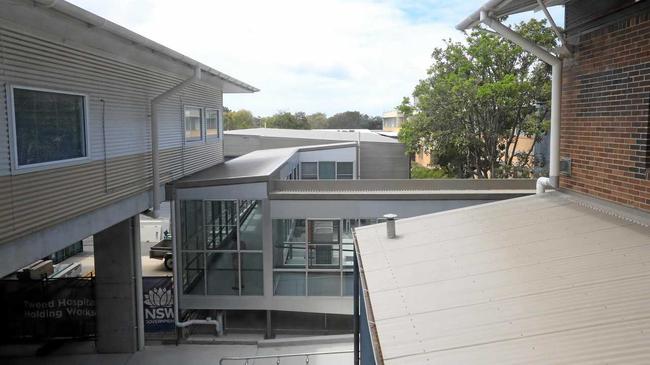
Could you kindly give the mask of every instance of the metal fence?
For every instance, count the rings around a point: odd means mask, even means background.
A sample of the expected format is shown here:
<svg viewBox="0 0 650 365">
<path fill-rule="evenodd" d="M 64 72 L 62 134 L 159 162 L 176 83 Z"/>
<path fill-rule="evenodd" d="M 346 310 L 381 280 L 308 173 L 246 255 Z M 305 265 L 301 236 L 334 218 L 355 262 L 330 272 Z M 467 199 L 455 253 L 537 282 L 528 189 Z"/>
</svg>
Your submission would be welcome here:
<svg viewBox="0 0 650 365">
<path fill-rule="evenodd" d="M 91 278 L 69 278 L 49 279 L 34 281 L 12 280 L 0 280 L 0 321 L 3 325 L 3 329 L 0 333 L 0 343 L 37 341 L 67 338 L 93 338 L 96 333 L 95 280 Z"/>
</svg>

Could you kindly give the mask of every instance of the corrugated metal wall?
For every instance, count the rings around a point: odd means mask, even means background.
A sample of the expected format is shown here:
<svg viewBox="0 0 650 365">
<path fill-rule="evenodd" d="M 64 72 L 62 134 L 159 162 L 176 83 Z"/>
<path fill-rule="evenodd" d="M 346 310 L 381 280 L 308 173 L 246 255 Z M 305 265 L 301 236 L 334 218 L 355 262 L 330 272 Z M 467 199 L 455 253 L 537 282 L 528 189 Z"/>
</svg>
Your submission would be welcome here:
<svg viewBox="0 0 650 365">
<path fill-rule="evenodd" d="M 118 61 L 84 50 L 73 48 L 0 26 L 0 243 L 10 241 L 21 236 L 47 227 L 149 189 L 151 185 L 149 99 L 181 82 L 182 78 L 162 71 Z M 12 175 L 8 142 L 8 116 L 6 112 L 7 92 L 10 85 L 34 87 L 82 93 L 87 94 L 89 110 L 89 129 L 91 162 L 35 172 Z M 167 182 L 223 161 L 223 147 L 221 139 L 209 136 L 205 142 L 185 144 L 182 117 L 183 104 L 213 108 L 222 108 L 222 91 L 202 84 L 193 84 L 179 95 L 169 99 L 161 107 L 161 181 Z"/>
<path fill-rule="evenodd" d="M 360 175 L 362 179 L 408 179 L 410 175 L 409 166 L 409 157 L 405 152 L 404 144 L 399 143 L 380 143 L 362 142 L 360 150 Z"/>
</svg>

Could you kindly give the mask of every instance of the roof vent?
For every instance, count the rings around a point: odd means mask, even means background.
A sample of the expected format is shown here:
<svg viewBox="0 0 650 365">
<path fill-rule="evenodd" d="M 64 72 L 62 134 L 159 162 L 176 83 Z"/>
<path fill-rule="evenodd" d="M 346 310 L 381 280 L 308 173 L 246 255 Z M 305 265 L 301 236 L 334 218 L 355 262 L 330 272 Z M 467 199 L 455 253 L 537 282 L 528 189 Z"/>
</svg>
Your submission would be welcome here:
<svg viewBox="0 0 650 365">
<path fill-rule="evenodd" d="M 382 216 L 386 219 L 387 234 L 387 238 L 392 239 L 396 238 L 396 234 L 395 221 L 398 215 L 389 213 Z"/>
</svg>

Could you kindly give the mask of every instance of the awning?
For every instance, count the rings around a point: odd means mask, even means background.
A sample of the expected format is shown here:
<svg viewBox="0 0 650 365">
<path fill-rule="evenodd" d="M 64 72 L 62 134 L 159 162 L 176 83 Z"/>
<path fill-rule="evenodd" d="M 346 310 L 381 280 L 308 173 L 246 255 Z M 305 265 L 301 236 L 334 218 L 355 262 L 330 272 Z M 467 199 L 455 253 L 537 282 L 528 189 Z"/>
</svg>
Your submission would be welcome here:
<svg viewBox="0 0 650 365">
<path fill-rule="evenodd" d="M 363 280 L 375 327 L 374 339 L 386 364 L 523 364 L 650 363 L 650 232 L 648 215 L 639 211 L 613 207 L 565 193 L 552 192 L 546 194 L 515 199 L 396 221 L 397 239 L 386 239 L 385 224 L 356 228 L 356 235 Z"/>
<path fill-rule="evenodd" d="M 474 27 L 479 23 L 481 10 L 487 11 L 492 16 L 496 18 L 533 10 L 539 10 L 539 4 L 537 0 L 490 0 L 460 23 L 455 27 L 459 30 L 465 30 Z M 548 7 L 559 5 L 563 5 L 570 0 L 546 0 L 542 2 Z"/>
</svg>

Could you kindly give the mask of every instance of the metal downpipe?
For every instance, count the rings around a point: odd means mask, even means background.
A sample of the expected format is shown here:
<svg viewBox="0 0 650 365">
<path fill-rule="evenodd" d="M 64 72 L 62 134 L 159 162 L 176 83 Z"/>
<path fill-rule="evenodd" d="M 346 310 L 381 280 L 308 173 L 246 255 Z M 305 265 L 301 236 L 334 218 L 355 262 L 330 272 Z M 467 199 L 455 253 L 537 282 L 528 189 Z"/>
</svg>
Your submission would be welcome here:
<svg viewBox="0 0 650 365">
<path fill-rule="evenodd" d="M 152 178 L 153 192 L 152 196 L 153 214 L 154 218 L 158 218 L 160 214 L 160 178 L 159 155 L 159 118 L 157 110 L 161 103 L 168 98 L 181 91 L 191 84 L 201 79 L 201 68 L 197 65 L 193 76 L 185 80 L 179 84 L 152 99 L 150 106 L 151 118 L 151 132 L 152 154 Z"/>
</svg>

